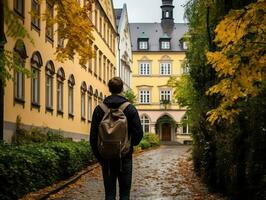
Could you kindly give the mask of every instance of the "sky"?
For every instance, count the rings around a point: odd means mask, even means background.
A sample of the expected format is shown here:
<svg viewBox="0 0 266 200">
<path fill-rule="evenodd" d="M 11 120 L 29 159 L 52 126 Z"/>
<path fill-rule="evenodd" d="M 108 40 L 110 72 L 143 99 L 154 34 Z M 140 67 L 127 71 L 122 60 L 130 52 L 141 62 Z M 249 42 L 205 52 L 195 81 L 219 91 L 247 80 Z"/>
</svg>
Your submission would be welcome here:
<svg viewBox="0 0 266 200">
<path fill-rule="evenodd" d="M 124 3 L 126 3 L 129 17 L 129 21 L 130 23 L 137 22 L 160 22 L 161 20 L 161 10 L 160 6 L 162 5 L 162 1 L 160 0 L 113 0 L 114 7 L 117 8 L 122 8 Z M 184 9 L 182 6 L 189 0 L 174 0 L 173 3 L 175 7 L 174 10 L 174 15 L 175 23 L 183 23 L 185 22 L 183 18 L 184 13 Z"/>
</svg>

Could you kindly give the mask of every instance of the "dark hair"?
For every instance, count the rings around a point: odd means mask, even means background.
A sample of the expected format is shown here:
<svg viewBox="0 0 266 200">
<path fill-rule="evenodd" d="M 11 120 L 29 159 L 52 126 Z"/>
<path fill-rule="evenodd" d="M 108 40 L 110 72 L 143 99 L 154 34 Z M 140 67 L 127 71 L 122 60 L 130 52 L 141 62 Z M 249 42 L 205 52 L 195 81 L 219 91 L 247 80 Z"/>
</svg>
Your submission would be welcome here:
<svg viewBox="0 0 266 200">
<path fill-rule="evenodd" d="M 122 92 L 123 90 L 123 82 L 120 77 L 113 77 L 113 78 L 109 80 L 108 84 L 109 90 L 112 94 L 118 94 Z"/>
</svg>

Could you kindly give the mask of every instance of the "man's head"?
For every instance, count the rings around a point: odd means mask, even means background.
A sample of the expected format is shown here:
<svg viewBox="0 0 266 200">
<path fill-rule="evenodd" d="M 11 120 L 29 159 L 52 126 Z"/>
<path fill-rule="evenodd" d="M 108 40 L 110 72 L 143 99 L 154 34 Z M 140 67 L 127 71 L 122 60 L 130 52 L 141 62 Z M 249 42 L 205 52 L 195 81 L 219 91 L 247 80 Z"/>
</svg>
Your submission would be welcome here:
<svg viewBox="0 0 266 200">
<path fill-rule="evenodd" d="M 120 77 L 113 77 L 113 78 L 109 80 L 108 84 L 109 90 L 112 94 L 118 94 L 122 92 L 123 90 L 123 82 Z"/>
</svg>

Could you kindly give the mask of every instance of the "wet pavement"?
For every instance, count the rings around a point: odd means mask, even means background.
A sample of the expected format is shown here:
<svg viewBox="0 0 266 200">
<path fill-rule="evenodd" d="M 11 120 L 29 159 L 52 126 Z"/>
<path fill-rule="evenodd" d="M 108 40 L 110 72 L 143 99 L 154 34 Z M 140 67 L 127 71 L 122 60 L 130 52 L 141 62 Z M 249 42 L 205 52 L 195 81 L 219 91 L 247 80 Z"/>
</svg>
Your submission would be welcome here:
<svg viewBox="0 0 266 200">
<path fill-rule="evenodd" d="M 189 150 L 190 146 L 170 146 L 161 146 L 160 148 L 146 152 L 134 158 L 133 165 L 133 178 L 131 194 L 131 200 L 183 200 L 200 199 L 198 198 L 194 198 L 195 194 L 193 194 L 192 188 L 188 187 L 186 178 L 181 173 L 184 161 L 190 154 L 186 152 Z M 102 176 L 100 168 L 97 168 L 85 175 L 78 181 L 50 198 L 50 199 L 65 200 L 104 200 L 104 190 Z M 187 176 L 192 173 L 192 170 L 187 168 Z M 181 159 L 184 154 L 186 158 Z"/>
</svg>

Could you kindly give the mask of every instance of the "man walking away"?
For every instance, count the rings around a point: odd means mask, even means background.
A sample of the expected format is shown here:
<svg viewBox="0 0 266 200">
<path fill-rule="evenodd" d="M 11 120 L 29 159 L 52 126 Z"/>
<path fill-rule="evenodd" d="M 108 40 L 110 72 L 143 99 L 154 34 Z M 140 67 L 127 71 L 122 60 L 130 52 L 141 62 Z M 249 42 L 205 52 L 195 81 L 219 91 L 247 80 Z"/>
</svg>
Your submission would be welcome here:
<svg viewBox="0 0 266 200">
<path fill-rule="evenodd" d="M 130 193 L 132 178 L 132 159 L 133 147 L 139 144 L 143 136 L 142 128 L 137 110 L 132 104 L 128 103 L 127 99 L 121 95 L 123 88 L 123 81 L 118 77 L 113 77 L 108 83 L 109 90 L 112 94 L 103 101 L 103 104 L 97 106 L 94 111 L 92 119 L 90 134 L 90 142 L 92 150 L 102 167 L 105 191 L 105 200 L 116 200 L 116 184 L 117 178 L 119 183 L 119 192 L 120 200 L 130 200 Z"/>
</svg>

